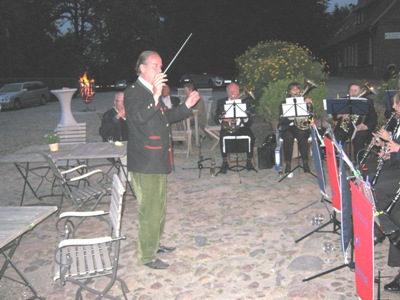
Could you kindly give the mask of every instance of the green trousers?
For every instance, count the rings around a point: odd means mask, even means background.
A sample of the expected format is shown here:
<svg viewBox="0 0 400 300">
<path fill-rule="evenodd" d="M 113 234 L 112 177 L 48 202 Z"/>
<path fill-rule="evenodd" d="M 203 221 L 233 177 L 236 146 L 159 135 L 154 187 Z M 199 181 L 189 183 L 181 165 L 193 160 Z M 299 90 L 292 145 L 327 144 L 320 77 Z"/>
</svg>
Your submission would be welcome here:
<svg viewBox="0 0 400 300">
<path fill-rule="evenodd" d="M 135 193 L 138 203 L 138 220 L 139 226 L 137 251 L 138 259 L 138 263 L 141 265 L 148 263 L 153 260 L 160 245 L 160 239 L 164 229 L 166 210 L 166 174 L 146 174 L 130 172 Z"/>
</svg>

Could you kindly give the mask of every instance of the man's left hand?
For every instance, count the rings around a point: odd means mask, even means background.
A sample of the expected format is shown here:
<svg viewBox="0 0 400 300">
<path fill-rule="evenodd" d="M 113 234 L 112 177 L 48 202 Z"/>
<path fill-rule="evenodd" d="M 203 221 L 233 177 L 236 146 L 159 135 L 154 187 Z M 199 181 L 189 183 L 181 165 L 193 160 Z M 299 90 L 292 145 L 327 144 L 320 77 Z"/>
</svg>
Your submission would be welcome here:
<svg viewBox="0 0 400 300">
<path fill-rule="evenodd" d="M 199 93 L 196 91 L 192 91 L 187 98 L 185 102 L 185 104 L 189 109 L 191 108 L 199 101 L 200 97 Z"/>
</svg>

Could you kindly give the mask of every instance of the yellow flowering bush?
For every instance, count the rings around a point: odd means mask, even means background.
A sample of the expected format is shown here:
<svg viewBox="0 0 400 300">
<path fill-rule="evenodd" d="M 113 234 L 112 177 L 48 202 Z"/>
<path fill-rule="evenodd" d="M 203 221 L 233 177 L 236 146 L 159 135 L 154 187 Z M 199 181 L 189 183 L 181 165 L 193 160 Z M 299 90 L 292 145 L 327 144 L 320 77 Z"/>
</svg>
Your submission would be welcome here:
<svg viewBox="0 0 400 300">
<path fill-rule="evenodd" d="M 294 81 L 298 81 L 302 86 L 304 79 L 308 79 L 320 85 L 327 77 L 327 64 L 320 59 L 316 58 L 308 48 L 295 44 L 283 41 L 264 41 L 249 49 L 234 60 L 238 70 L 238 80 L 242 86 L 253 92 L 259 101 L 257 111 L 268 121 L 272 121 L 277 120 L 275 116 L 281 103 L 285 98 L 285 93 L 288 83 Z M 317 114 L 322 106 L 318 103 L 316 109 Z M 324 98 L 323 91 L 327 90 L 325 88 L 318 93 Z"/>
</svg>

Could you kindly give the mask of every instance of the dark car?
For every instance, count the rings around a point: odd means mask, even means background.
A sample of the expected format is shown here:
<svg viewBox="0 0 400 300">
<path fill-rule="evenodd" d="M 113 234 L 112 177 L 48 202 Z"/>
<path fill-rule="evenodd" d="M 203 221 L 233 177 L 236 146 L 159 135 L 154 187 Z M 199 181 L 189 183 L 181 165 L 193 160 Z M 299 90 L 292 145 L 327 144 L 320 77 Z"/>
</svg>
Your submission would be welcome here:
<svg viewBox="0 0 400 300">
<path fill-rule="evenodd" d="M 119 80 L 121 81 L 117 81 L 115 88 L 118 90 L 122 90 L 127 89 L 125 88 L 129 85 L 128 84 L 127 80 Z"/>
<path fill-rule="evenodd" d="M 201 74 L 197 74 L 187 73 L 182 76 L 180 80 L 180 82 L 183 86 L 185 83 L 192 83 L 197 87 L 195 88 L 203 87 L 207 87 L 212 88 L 217 87 L 221 87 L 225 85 L 230 83 L 231 81 L 225 79 L 221 76 L 210 74 L 205 73 Z"/>
<path fill-rule="evenodd" d="M 50 93 L 48 88 L 43 82 L 39 81 L 28 81 L 30 82 L 15 83 L 5 84 L 0 90 L 0 109 L 20 109 L 21 107 L 33 105 L 45 105 L 50 98 Z"/>
</svg>

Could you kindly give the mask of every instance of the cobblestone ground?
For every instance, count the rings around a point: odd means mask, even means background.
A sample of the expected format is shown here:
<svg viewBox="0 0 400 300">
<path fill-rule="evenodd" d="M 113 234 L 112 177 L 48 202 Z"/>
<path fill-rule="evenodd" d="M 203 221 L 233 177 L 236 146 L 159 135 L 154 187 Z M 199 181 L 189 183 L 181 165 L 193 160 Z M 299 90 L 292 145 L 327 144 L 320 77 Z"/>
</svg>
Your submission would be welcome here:
<svg viewBox="0 0 400 300">
<path fill-rule="evenodd" d="M 279 178 L 275 169 L 263 169 L 256 172 L 240 171 L 211 177 L 208 169 L 210 161 L 205 161 L 202 170 L 198 168 L 200 148 L 194 146 L 194 151 L 188 160 L 184 154 L 175 154 L 175 171 L 168 176 L 168 203 L 166 229 L 162 240 L 163 244 L 178 247 L 174 253 L 160 254 L 160 258 L 171 264 L 168 269 L 159 271 L 136 265 L 137 201 L 129 194 L 125 204 L 122 230 L 126 237 L 122 244 L 119 274 L 127 283 L 130 290 L 128 298 L 133 300 L 168 299 L 184 300 L 217 299 L 357 299 L 353 270 L 346 266 L 305 283 L 303 279 L 344 264 L 338 235 L 330 223 L 323 232 L 317 232 L 296 243 L 295 241 L 315 229 L 310 220 L 319 212 L 327 222 L 332 216 L 332 209 L 329 202 L 321 200 L 321 192 L 316 179 L 309 174 L 296 171 L 293 178 L 278 183 Z M 70 284 L 63 286 L 52 280 L 53 251 L 60 240 L 54 226 L 58 216 L 54 215 L 25 235 L 14 256 L 15 261 L 41 295 L 48 299 L 74 299 L 76 287 Z M 54 129 L 60 118 L 60 103 L 52 102 L 44 106 L 0 113 L 0 155 L 6 155 L 27 145 L 43 143 L 43 135 Z M 98 113 L 104 112 L 112 102 L 113 93 L 97 93 L 93 112 L 83 112 L 84 104 L 77 98 L 73 100 L 72 109 L 76 121 L 88 123 L 88 142 L 100 141 L 97 131 L 100 124 Z M 22 180 L 14 165 L 2 164 L 0 169 L 1 187 L 0 200 L 2 205 L 17 205 L 20 201 Z M 384 241 L 375 248 L 375 271 L 380 271 L 385 284 L 398 271 L 386 266 L 388 242 Z M 31 295 L 23 286 L 3 277 L 0 281 L 0 299 L 25 299 Z M 215 157 L 218 166 L 221 162 L 218 150 L 210 151 L 213 141 L 207 137 L 202 144 L 201 153 L 204 158 Z M 268 133 L 269 128 L 259 120 L 253 127 L 259 145 Z M 82 236 L 97 234 L 103 230 L 95 223 L 89 222 L 81 231 Z M 337 80 L 330 82 L 330 92 L 335 94 L 339 88 L 344 90 L 348 80 Z M 329 256 L 331 263 L 325 263 L 327 255 L 323 250 L 324 241 L 333 242 L 334 250 Z M 397 295 L 382 291 L 380 299 L 395 299 Z M 26 205 L 39 203 L 28 192 Z M 112 290 L 111 295 L 122 296 L 118 283 Z M 59 198 L 45 198 L 46 203 L 57 204 Z M 215 93 L 215 99 L 223 95 L 223 90 Z M 8 270 L 6 275 L 15 276 L 14 271 Z M 84 295 L 84 299 L 94 299 L 93 295 Z M 96 286 L 103 286 L 105 281 L 97 281 Z M 46 182 L 43 190 L 50 187 Z M 63 210 L 73 209 L 67 205 Z"/>
</svg>

